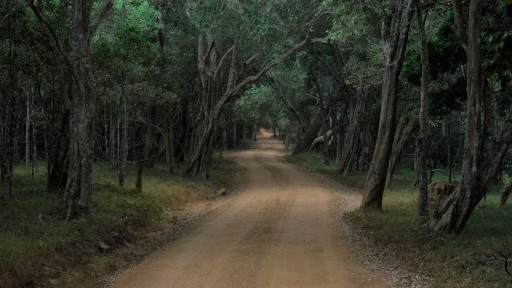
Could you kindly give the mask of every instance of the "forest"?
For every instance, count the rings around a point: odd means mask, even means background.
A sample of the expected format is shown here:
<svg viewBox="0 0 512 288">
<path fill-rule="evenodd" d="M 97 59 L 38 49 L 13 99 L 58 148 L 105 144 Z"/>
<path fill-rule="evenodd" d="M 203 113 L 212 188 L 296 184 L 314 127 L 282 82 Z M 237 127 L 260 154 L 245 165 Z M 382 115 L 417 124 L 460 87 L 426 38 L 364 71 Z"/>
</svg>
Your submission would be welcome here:
<svg viewBox="0 0 512 288">
<path fill-rule="evenodd" d="M 388 221 L 400 221 L 402 231 L 413 232 L 420 246 L 439 241 L 470 243 L 479 232 L 497 238 L 482 240 L 494 258 L 474 266 L 489 267 L 480 280 L 459 281 L 462 288 L 473 281 L 476 287 L 504 287 L 510 284 L 509 261 L 512 257 L 510 223 L 512 211 L 507 201 L 512 190 L 512 34 L 512 0 L 273 0 L 3 0 L 0 8 L 0 278 L 6 281 L 0 287 L 94 287 L 59 280 L 68 268 L 91 264 L 89 248 L 100 241 L 100 251 L 128 245 L 162 226 L 161 211 L 178 211 L 187 203 L 213 200 L 217 190 L 231 187 L 238 169 L 225 156 L 259 145 L 262 129 L 284 144 L 285 161 L 359 189 L 358 208 L 347 216 L 352 224 L 370 233 L 398 233 L 384 230 Z M 60 250 L 67 251 L 55 259 L 45 261 Z M 389 242 L 401 243 L 394 234 Z"/>
</svg>

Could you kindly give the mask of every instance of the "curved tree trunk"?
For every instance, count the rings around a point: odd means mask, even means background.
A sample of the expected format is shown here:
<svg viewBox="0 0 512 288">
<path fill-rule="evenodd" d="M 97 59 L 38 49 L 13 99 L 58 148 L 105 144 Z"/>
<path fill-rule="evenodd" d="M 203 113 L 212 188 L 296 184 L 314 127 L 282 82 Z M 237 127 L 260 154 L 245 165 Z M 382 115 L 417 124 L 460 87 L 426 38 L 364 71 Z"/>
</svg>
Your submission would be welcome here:
<svg viewBox="0 0 512 288">
<path fill-rule="evenodd" d="M 304 135 L 300 137 L 298 142 L 293 152 L 293 155 L 297 155 L 301 153 L 307 152 L 316 138 L 317 138 L 318 132 L 321 129 L 322 125 L 322 120 L 321 113 L 317 113 L 314 118 L 311 124 Z"/>
<path fill-rule="evenodd" d="M 415 129 L 417 123 L 417 119 L 411 119 L 405 126 L 405 117 L 403 116 L 400 120 L 394 137 L 392 151 L 390 157 L 385 186 L 390 188 L 393 176 L 400 162 L 400 159 L 403 149 L 410 138 L 413 130 Z"/>
<path fill-rule="evenodd" d="M 507 185 L 501 192 L 501 196 L 499 204 L 500 207 L 505 205 L 512 190 L 512 178 L 511 176 Z"/>
<path fill-rule="evenodd" d="M 384 63 L 381 104 L 381 109 L 378 133 L 376 143 L 372 160 L 365 185 L 361 207 L 363 209 L 369 208 L 378 209 L 382 209 L 382 199 L 395 129 L 396 109 L 396 105 L 399 77 L 403 63 L 409 31 L 410 23 L 413 13 L 412 4 L 412 0 L 404 8 L 403 1 L 395 0 L 387 1 L 391 6 L 388 17 L 382 21 L 382 32 Z"/>
</svg>

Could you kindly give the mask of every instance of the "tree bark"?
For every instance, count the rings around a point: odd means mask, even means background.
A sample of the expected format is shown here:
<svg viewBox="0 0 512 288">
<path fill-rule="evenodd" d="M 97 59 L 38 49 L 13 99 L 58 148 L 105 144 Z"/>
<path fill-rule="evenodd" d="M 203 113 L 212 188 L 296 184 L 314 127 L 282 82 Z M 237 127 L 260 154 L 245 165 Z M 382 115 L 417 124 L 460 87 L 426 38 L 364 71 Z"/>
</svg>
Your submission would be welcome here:
<svg viewBox="0 0 512 288">
<path fill-rule="evenodd" d="M 64 195 L 64 202 L 66 214 L 66 219 L 82 218 L 93 213 L 92 200 L 92 161 L 94 148 L 96 97 L 94 89 L 94 80 L 91 63 L 92 39 L 104 13 L 113 5 L 112 0 L 107 0 L 101 9 L 96 15 L 95 19 L 91 19 L 93 0 L 73 0 L 73 14 L 71 34 L 71 51 L 69 57 L 73 75 L 71 115 L 70 113 L 70 129 L 71 133 L 70 146 L 70 157 L 68 173 L 68 178 Z"/>
<path fill-rule="evenodd" d="M 389 0 L 390 8 L 389 13 L 382 22 L 382 43 L 384 58 L 384 65 L 382 89 L 380 120 L 376 143 L 372 160 L 365 185 L 361 209 L 382 209 L 382 199 L 383 195 L 395 128 L 396 110 L 396 102 L 399 77 L 402 68 L 411 20 L 413 15 L 412 0 L 404 8 L 403 1 Z"/>
<path fill-rule="evenodd" d="M 429 120 L 429 100 L 430 78 L 430 66 L 428 45 L 427 40 L 422 13 L 422 5 L 419 0 L 415 0 L 416 14 L 416 19 L 420 41 L 420 48 L 422 72 L 421 81 L 421 100 L 419 116 L 419 120 L 420 128 L 419 135 L 416 140 L 416 149 L 418 152 L 417 174 L 418 176 L 419 194 L 418 215 L 421 217 L 428 217 L 428 184 L 427 167 L 428 151 L 430 144 L 431 132 Z"/>
</svg>

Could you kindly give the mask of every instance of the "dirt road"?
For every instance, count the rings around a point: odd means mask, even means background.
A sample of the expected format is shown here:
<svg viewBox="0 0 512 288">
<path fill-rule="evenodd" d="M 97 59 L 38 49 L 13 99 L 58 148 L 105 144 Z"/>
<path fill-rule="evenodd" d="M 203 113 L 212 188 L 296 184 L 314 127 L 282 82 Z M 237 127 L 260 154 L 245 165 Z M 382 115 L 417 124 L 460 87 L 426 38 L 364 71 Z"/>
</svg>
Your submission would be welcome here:
<svg viewBox="0 0 512 288">
<path fill-rule="evenodd" d="M 319 178 L 284 164 L 281 159 L 284 147 L 265 132 L 255 148 L 233 154 L 229 156 L 246 170 L 240 194 L 225 202 L 182 238 L 172 243 L 161 252 L 150 257 L 134 268 L 122 274 L 111 287 L 116 288 L 145 287 L 149 288 L 208 287 L 222 288 L 229 287 L 351 287 L 385 287 L 384 282 L 359 263 L 356 256 L 350 251 L 350 243 L 337 224 L 334 204 L 338 196 L 328 189 Z"/>
</svg>

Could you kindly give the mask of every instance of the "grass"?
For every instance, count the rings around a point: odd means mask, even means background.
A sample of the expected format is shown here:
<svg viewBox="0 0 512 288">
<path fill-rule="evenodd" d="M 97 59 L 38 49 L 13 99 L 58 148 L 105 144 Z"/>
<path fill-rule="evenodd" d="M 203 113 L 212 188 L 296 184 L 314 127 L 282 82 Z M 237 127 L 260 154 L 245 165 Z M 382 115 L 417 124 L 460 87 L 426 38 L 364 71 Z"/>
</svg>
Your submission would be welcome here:
<svg viewBox="0 0 512 288">
<path fill-rule="evenodd" d="M 508 276 L 504 269 L 504 260 L 495 257 L 500 252 L 512 258 L 512 224 L 512 209 L 510 204 L 498 208 L 499 197 L 499 187 L 492 187 L 487 196 L 476 208 L 462 233 L 457 235 L 432 233 L 428 228 L 428 224 L 417 218 L 417 189 L 411 186 L 413 175 L 412 171 L 406 169 L 397 171 L 391 188 L 384 190 L 383 212 L 374 211 L 364 212 L 358 210 L 351 212 L 347 216 L 352 225 L 361 230 L 365 237 L 376 245 L 382 245 L 393 249 L 401 263 L 433 279 L 433 287 L 512 287 L 512 277 Z M 359 189 L 363 189 L 366 174 L 358 171 L 343 177 L 337 174 L 337 166 L 333 163 L 327 167 L 323 162 L 323 157 L 320 153 L 310 152 L 299 155 L 287 155 L 286 159 L 291 163 L 326 175 L 336 180 Z M 433 181 L 447 182 L 446 175 L 435 174 Z"/>
<path fill-rule="evenodd" d="M 117 184 L 117 174 L 110 171 L 109 167 L 102 163 L 96 163 L 93 172 L 94 186 L 93 199 L 95 215 L 86 220 L 62 221 L 61 194 L 46 192 L 46 169 L 42 168 L 32 177 L 30 168 L 23 165 L 15 168 L 14 197 L 11 201 L 0 202 L 0 280 L 0 287 L 92 287 L 95 279 L 106 273 L 117 270 L 121 264 L 129 262 L 134 256 L 129 252 L 120 256 L 109 252 L 111 257 L 103 261 L 101 267 L 97 267 L 97 258 L 103 256 L 98 250 L 98 241 L 104 241 L 114 249 L 126 247 L 124 242 L 133 243 L 145 238 L 148 233 L 161 229 L 170 220 L 162 216 L 163 211 L 181 210 L 189 203 L 214 199 L 216 190 L 222 187 L 229 187 L 235 168 L 225 162 L 212 172 L 212 180 L 172 176 L 167 173 L 163 164 L 156 164 L 154 168 L 144 168 L 143 194 L 137 193 L 134 189 L 136 167 L 128 167 L 125 187 L 119 188 Z M 3 184 L 0 189 L 1 194 L 5 188 Z M 70 279 L 56 281 L 62 277 Z M 39 163 L 40 167 L 44 167 L 44 163 Z M 123 257 L 127 259 L 119 259 L 115 257 Z M 69 276 L 71 270 L 74 275 Z"/>
</svg>

